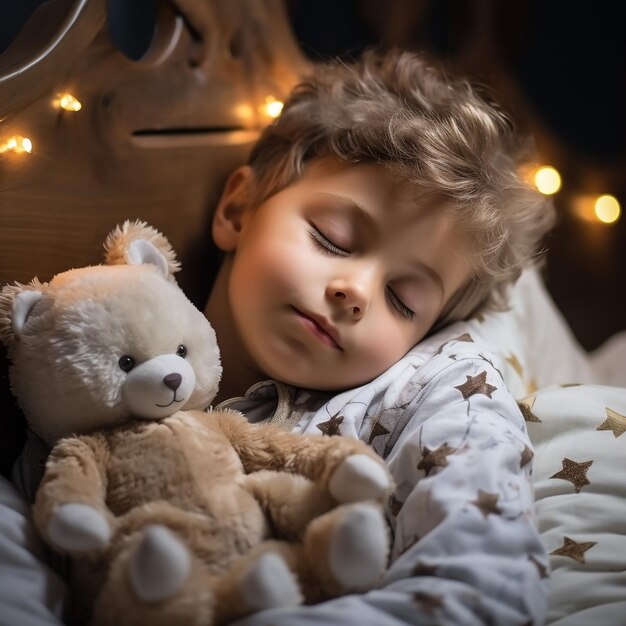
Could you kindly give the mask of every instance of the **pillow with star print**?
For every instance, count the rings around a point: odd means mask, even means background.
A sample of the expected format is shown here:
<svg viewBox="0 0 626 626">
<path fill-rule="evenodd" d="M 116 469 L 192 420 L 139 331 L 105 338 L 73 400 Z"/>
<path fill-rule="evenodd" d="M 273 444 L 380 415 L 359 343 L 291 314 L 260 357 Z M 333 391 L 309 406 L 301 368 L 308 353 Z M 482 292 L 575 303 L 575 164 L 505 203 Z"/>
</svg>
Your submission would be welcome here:
<svg viewBox="0 0 626 626">
<path fill-rule="evenodd" d="M 509 293 L 510 310 L 480 314 L 467 322 L 468 331 L 472 336 L 485 342 L 490 346 L 500 361 L 498 366 L 511 393 L 517 398 L 521 398 L 535 391 L 555 384 L 603 382 L 594 375 L 589 356 L 578 343 L 562 314 L 557 308 L 546 288 L 537 268 L 533 267 L 524 271 Z"/>
<path fill-rule="evenodd" d="M 549 555 L 551 571 L 551 594 L 547 623 L 562 626 L 572 626 L 580 624 L 623 624 L 626 614 L 626 456 L 626 388 L 591 385 L 574 385 L 547 388 L 523 400 L 520 404 L 535 450 L 533 474 L 537 519 L 543 542 Z"/>
</svg>

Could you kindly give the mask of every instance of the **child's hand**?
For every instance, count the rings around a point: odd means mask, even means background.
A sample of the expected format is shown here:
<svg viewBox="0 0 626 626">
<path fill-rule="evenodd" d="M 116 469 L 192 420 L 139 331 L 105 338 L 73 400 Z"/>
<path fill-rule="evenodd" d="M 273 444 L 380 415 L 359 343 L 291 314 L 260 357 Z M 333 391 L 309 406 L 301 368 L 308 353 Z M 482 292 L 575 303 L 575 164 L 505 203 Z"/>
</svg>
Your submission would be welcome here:
<svg viewBox="0 0 626 626">
<path fill-rule="evenodd" d="M 365 454 L 353 454 L 340 463 L 331 476 L 328 485 L 330 493 L 338 502 L 345 503 L 367 500 L 383 500 L 389 495 L 392 485 L 391 478 L 383 465 Z"/>
<path fill-rule="evenodd" d="M 103 548 L 107 546 L 111 537 L 111 530 L 106 519 L 96 508 L 86 504 L 73 503 L 58 506 L 54 511 L 47 527 L 47 533 L 52 545 L 65 552 L 74 553 L 86 552 Z"/>
</svg>

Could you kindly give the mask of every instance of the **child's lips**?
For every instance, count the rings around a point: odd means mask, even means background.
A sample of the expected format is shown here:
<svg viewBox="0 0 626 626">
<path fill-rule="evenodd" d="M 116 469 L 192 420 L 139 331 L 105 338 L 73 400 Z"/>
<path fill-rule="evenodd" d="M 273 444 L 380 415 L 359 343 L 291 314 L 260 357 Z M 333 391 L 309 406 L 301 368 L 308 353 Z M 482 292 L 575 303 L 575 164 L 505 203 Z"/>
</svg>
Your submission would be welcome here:
<svg viewBox="0 0 626 626">
<path fill-rule="evenodd" d="M 339 342 L 339 335 L 337 330 L 326 318 L 312 314 L 308 314 L 301 311 L 295 307 L 291 307 L 306 327 L 319 339 L 328 345 L 339 350 L 343 350 Z"/>
</svg>

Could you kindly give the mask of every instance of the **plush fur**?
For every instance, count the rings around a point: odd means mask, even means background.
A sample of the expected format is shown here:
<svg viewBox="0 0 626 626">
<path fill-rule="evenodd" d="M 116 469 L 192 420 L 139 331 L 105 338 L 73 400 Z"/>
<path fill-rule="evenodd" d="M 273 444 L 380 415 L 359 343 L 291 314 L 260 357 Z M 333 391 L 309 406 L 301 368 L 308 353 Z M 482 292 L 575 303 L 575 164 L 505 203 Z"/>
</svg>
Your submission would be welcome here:
<svg viewBox="0 0 626 626">
<path fill-rule="evenodd" d="M 53 447 L 34 507 L 34 520 L 41 533 L 55 550 L 72 557 L 76 618 L 99 624 L 221 624 L 261 609 L 313 601 L 373 587 L 383 573 L 387 556 L 387 532 L 379 505 L 392 487 L 384 464 L 365 444 L 348 438 L 294 435 L 270 425 L 250 425 L 240 413 L 205 410 L 216 394 L 221 371 L 215 334 L 209 323 L 181 292 L 172 276 L 179 264 L 165 237 L 147 225 L 135 221 L 115 230 L 106 241 L 106 265 L 70 270 L 45 283 L 5 286 L 0 295 L 0 339 L 9 347 L 11 386 L 33 431 Z"/>
</svg>

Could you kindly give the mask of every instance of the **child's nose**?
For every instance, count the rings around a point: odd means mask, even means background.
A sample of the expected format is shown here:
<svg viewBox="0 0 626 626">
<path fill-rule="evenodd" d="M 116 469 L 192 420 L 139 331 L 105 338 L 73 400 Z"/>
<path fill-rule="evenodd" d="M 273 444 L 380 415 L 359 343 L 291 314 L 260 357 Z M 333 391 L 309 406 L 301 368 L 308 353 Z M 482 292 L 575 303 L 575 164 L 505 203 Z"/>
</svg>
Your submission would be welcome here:
<svg viewBox="0 0 626 626">
<path fill-rule="evenodd" d="M 346 313 L 353 319 L 357 320 L 362 318 L 367 311 L 370 299 L 368 293 L 368 289 L 366 285 L 344 280 L 337 280 L 329 284 L 325 292 L 333 307 L 337 308 Z"/>
</svg>

